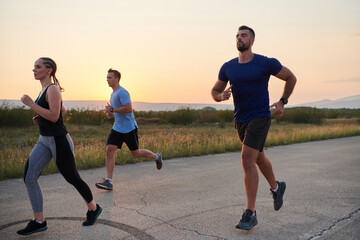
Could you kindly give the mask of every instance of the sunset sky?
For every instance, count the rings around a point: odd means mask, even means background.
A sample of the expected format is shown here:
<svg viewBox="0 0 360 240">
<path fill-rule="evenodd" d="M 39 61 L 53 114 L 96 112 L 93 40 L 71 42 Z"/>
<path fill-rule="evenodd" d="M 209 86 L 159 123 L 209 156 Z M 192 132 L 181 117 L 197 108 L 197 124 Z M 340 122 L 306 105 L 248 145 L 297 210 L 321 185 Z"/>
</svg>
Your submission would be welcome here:
<svg viewBox="0 0 360 240">
<path fill-rule="evenodd" d="M 57 76 L 64 89 L 63 100 L 108 100 L 111 91 L 106 82 L 107 69 L 112 68 L 119 70 L 122 74 L 121 84 L 129 91 L 133 101 L 177 103 L 214 103 L 209 92 L 218 78 L 219 70 L 223 63 L 239 55 L 234 41 L 238 26 L 247 25 L 255 29 L 256 37 L 253 52 L 276 58 L 297 76 L 298 83 L 288 103 L 296 104 L 327 99 L 335 99 L 360 94 L 360 0 L 330 0 L 257 0 L 252 1 L 232 0 L 98 0 L 46 0 L 0 0 L 0 99 L 20 99 L 23 94 L 29 94 L 34 100 L 41 88 L 38 81 L 34 80 L 32 71 L 34 63 L 39 57 L 47 56 L 53 58 L 58 66 Z M 282 93 L 284 82 L 273 77 L 270 80 L 270 98 L 271 103 L 279 99 Z"/>
</svg>

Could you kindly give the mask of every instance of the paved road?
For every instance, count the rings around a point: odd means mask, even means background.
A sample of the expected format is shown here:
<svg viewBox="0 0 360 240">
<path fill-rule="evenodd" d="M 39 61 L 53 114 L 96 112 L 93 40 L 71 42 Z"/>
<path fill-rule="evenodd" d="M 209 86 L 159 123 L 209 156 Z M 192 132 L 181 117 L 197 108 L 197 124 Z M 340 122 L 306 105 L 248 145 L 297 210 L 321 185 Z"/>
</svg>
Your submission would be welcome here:
<svg viewBox="0 0 360 240">
<path fill-rule="evenodd" d="M 165 161 L 163 169 L 158 171 L 152 162 L 115 167 L 114 192 L 107 192 L 96 189 L 93 184 L 105 174 L 105 168 L 81 171 L 81 175 L 90 185 L 96 200 L 103 206 L 103 211 L 94 227 L 82 227 L 81 223 L 86 213 L 84 201 L 71 185 L 67 184 L 59 174 L 40 177 L 45 203 L 44 207 L 49 229 L 44 232 L 32 235 L 25 239 L 209 239 L 298 239 L 302 240 L 327 239 L 360 239 L 360 137 L 345 138 L 269 148 L 266 152 L 273 164 L 277 178 L 286 181 L 287 188 L 282 209 L 277 212 L 273 210 L 269 187 L 261 175 L 256 207 L 259 223 L 252 231 L 235 230 L 235 225 L 240 217 L 245 206 L 245 193 L 239 152 L 188 158 L 182 158 Z M 22 179 L 0 181 L 0 239 L 23 239 L 14 232 L 24 226 L 32 216 L 31 208 Z"/>
</svg>

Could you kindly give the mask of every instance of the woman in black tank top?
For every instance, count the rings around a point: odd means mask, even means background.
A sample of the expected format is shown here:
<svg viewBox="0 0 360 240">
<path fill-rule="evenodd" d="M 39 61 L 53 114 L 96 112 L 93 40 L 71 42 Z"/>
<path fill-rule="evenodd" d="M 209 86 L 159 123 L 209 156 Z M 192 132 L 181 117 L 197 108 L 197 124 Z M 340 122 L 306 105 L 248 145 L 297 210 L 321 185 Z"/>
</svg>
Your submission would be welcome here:
<svg viewBox="0 0 360 240">
<path fill-rule="evenodd" d="M 40 187 L 38 182 L 38 178 L 41 172 L 53 157 L 60 172 L 68 182 L 74 186 L 86 202 L 88 209 L 86 220 L 82 225 L 87 226 L 94 224 L 102 209 L 94 200 L 90 189 L 86 183 L 82 180 L 77 171 L 75 163 L 73 148 L 73 143 L 63 123 L 63 116 L 66 112 L 62 102 L 61 92 L 63 89 L 60 85 L 55 75 L 57 67 L 55 62 L 49 58 L 40 58 L 35 63 L 33 71 L 35 79 L 40 81 L 42 88 L 38 97 L 34 102 L 26 93 L 21 99 L 22 102 L 36 112 L 38 115 L 33 118 L 34 123 L 39 126 L 40 133 L 40 137 L 38 142 L 31 153 L 25 167 L 24 179 L 34 214 L 34 219 L 23 229 L 16 232 L 21 235 L 29 235 L 33 233 L 43 231 L 47 229 L 42 207 L 43 205 L 43 200 Z"/>
</svg>

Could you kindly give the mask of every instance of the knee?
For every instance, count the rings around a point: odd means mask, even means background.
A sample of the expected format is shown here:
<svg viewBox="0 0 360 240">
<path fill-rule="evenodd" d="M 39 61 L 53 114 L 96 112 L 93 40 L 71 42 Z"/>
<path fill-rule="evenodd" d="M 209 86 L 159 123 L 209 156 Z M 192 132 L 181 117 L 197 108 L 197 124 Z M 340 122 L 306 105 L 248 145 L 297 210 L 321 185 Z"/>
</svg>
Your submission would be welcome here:
<svg viewBox="0 0 360 240">
<path fill-rule="evenodd" d="M 242 156 L 242 165 L 245 171 L 252 169 L 254 166 L 255 168 L 256 159 L 252 158 L 250 155 L 244 154 Z"/>
<path fill-rule="evenodd" d="M 73 185 L 75 185 L 76 182 L 80 181 L 81 178 L 80 177 L 78 174 L 71 174 L 65 173 L 67 174 L 63 174 L 64 179 L 70 184 Z"/>
<path fill-rule="evenodd" d="M 256 164 L 260 166 L 261 164 L 262 166 L 263 160 L 262 159 L 258 157 L 256 160 Z"/>
<path fill-rule="evenodd" d="M 242 162 L 242 164 L 244 171 L 247 171 L 253 168 L 254 166 L 255 168 L 255 165 L 253 161 L 248 161 L 250 160 L 243 159 Z"/>
<path fill-rule="evenodd" d="M 256 160 L 256 164 L 259 166 L 261 166 L 267 164 L 269 161 L 265 155 L 266 154 L 260 153 L 257 158 Z"/>
<path fill-rule="evenodd" d="M 109 157 L 113 157 L 117 148 L 109 147 L 109 145 L 106 149 L 106 156 Z"/>
<path fill-rule="evenodd" d="M 26 176 L 24 179 L 25 186 L 26 185 L 31 185 L 36 184 L 37 180 L 37 178 L 33 177 Z"/>
<path fill-rule="evenodd" d="M 136 151 L 131 151 L 132 156 L 135 158 L 141 157 L 140 156 L 140 151 L 138 150 L 134 150 Z"/>
<path fill-rule="evenodd" d="M 39 176 L 37 176 L 28 172 L 28 169 L 26 169 L 24 174 L 24 178 L 23 179 L 25 184 L 28 185 L 36 184 L 37 181 Z"/>
</svg>

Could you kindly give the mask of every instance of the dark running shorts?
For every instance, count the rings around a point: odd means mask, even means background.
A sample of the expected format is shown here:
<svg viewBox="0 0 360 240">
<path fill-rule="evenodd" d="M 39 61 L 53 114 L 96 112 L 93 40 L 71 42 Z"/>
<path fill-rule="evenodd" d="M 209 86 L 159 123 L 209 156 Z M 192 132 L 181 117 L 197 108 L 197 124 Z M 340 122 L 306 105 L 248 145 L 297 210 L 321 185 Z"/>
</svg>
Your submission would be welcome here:
<svg viewBox="0 0 360 240">
<path fill-rule="evenodd" d="M 271 123 L 271 118 L 265 117 L 254 117 L 254 118 L 244 123 L 239 123 L 241 124 L 236 123 L 235 126 L 238 132 L 239 137 L 242 143 L 243 144 L 247 146 L 258 150 L 262 152 L 264 147 L 267 136 Z"/>
<path fill-rule="evenodd" d="M 132 131 L 128 133 L 120 133 L 112 129 L 108 137 L 107 141 L 107 145 L 117 145 L 120 150 L 124 141 L 128 147 L 131 151 L 137 150 L 139 148 L 138 137 L 138 130 L 137 128 Z"/>
</svg>

